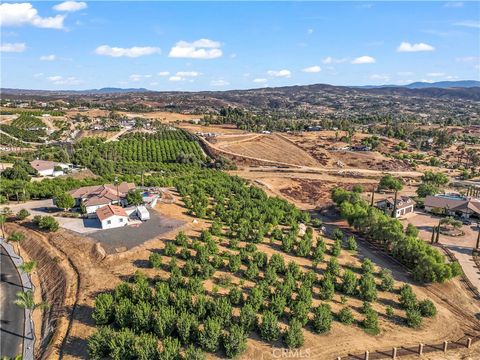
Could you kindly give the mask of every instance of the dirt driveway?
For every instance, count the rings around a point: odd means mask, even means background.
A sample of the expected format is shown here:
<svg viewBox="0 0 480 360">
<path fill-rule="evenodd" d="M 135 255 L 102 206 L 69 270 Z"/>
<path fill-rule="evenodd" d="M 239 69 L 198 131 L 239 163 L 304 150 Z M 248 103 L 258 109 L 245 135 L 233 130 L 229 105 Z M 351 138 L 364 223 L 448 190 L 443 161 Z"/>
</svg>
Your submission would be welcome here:
<svg viewBox="0 0 480 360">
<path fill-rule="evenodd" d="M 475 247 L 478 234 L 477 224 L 473 223 L 470 226 L 464 225 L 463 224 L 462 229 L 465 233 L 463 236 L 455 237 L 440 234 L 439 241 L 442 244 L 452 251 L 452 252 L 458 260 L 469 280 L 480 290 L 480 270 L 476 266 L 472 256 L 472 249 Z M 403 221 L 414 225 L 420 230 L 419 237 L 427 241 L 430 241 L 432 234 L 432 227 L 438 225 L 441 217 L 416 211 L 414 213 L 410 214 L 403 218 Z"/>
</svg>

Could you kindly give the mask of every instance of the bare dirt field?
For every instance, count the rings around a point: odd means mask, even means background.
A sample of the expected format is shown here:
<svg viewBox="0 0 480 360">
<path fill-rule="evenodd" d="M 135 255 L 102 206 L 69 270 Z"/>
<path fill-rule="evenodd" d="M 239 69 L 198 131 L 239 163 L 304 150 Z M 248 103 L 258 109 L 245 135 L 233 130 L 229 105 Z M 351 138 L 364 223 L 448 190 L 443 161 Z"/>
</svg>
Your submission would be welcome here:
<svg viewBox="0 0 480 360">
<path fill-rule="evenodd" d="M 280 136 L 273 134 L 266 135 L 262 134 L 257 134 L 249 137 L 241 137 L 221 136 L 215 137 L 213 141 L 209 141 L 217 148 L 228 152 L 252 158 L 258 158 L 264 160 L 302 166 L 319 166 L 318 162 L 306 152 Z"/>
</svg>

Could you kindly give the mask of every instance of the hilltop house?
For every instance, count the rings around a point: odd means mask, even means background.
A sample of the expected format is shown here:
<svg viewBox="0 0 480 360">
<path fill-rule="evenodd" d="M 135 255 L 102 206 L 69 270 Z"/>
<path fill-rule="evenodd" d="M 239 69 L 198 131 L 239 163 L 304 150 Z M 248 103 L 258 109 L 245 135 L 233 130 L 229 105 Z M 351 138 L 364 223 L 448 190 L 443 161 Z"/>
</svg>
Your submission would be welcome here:
<svg viewBox="0 0 480 360">
<path fill-rule="evenodd" d="M 135 189 L 135 184 L 131 183 L 123 182 L 117 185 L 111 184 L 88 186 L 71 191 L 70 194 L 75 198 L 76 206 L 84 206 L 86 213 L 90 216 L 95 215 L 96 211 L 104 206 L 118 204 L 116 205 L 126 206 L 127 204 L 126 196 L 129 191 Z"/>
<path fill-rule="evenodd" d="M 405 214 L 413 212 L 415 203 L 410 197 L 404 196 L 399 196 L 397 199 L 396 208 L 396 212 L 394 215 L 395 218 L 398 218 Z M 388 197 L 388 198 L 381 200 L 376 203 L 376 206 L 388 214 L 392 214 L 394 207 L 394 197 Z"/>
<path fill-rule="evenodd" d="M 126 226 L 129 218 L 126 212 L 122 207 L 114 205 L 106 205 L 96 210 L 96 214 L 101 224 L 102 229 L 108 229 Z"/>
<path fill-rule="evenodd" d="M 459 194 L 440 194 L 442 195 L 428 196 L 426 197 L 424 203 L 425 211 L 431 213 L 462 217 L 467 219 L 473 216 L 480 218 L 480 198 L 466 197 Z"/>
<path fill-rule="evenodd" d="M 51 161 L 39 160 L 34 160 L 29 163 L 38 173 L 40 177 L 51 176 L 56 177 L 64 174 L 64 170 L 69 168 L 69 165 L 55 162 Z"/>
</svg>

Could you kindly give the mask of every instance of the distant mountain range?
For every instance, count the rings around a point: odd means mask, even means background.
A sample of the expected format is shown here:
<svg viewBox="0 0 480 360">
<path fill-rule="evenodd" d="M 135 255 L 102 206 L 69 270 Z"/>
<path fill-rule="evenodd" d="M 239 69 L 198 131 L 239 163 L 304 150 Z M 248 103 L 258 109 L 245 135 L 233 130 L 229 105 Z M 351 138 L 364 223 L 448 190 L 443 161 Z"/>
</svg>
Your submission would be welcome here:
<svg viewBox="0 0 480 360">
<path fill-rule="evenodd" d="M 426 89 L 433 88 L 442 89 L 465 88 L 469 88 L 480 87 L 480 81 L 472 80 L 462 80 L 460 81 L 421 82 L 416 82 L 405 85 L 397 85 L 393 84 L 379 85 L 351 86 L 340 86 L 324 84 L 300 85 L 280 87 L 276 89 L 288 88 L 314 88 L 319 86 L 324 87 L 352 89 L 381 89 L 385 88 L 398 89 Z M 30 93 L 35 94 L 43 93 L 58 94 L 117 94 L 140 93 L 151 92 L 176 93 L 173 91 L 161 91 L 151 90 L 144 88 L 127 88 L 105 87 L 98 89 L 74 90 L 34 90 L 24 89 L 2 88 L 0 92 L 7 94 L 26 94 Z M 260 89 L 250 89 L 248 90 L 228 90 L 223 92 L 231 92 L 257 90 L 262 90 Z M 201 93 L 202 91 L 190 92 L 191 93 Z M 210 93 L 213 91 L 203 91 Z M 274 89 L 276 88 L 265 88 L 268 89 Z"/>
<path fill-rule="evenodd" d="M 387 85 L 374 85 L 358 86 L 364 88 L 371 88 L 369 89 L 378 88 L 384 88 L 388 87 L 395 88 L 401 87 L 400 88 L 416 89 L 433 88 L 465 88 L 480 87 L 480 81 L 472 80 L 463 80 L 459 81 L 451 81 L 429 82 L 415 82 L 405 85 L 393 85 L 395 84 Z"/>
</svg>

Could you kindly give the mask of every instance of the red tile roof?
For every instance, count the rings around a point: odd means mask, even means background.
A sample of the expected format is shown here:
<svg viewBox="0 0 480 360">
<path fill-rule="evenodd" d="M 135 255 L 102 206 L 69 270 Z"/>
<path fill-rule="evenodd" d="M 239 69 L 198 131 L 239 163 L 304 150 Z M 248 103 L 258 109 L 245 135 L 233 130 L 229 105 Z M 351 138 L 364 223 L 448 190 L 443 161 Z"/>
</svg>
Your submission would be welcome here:
<svg viewBox="0 0 480 360">
<path fill-rule="evenodd" d="M 105 220 L 115 215 L 119 216 L 128 217 L 128 216 L 123 208 L 119 206 L 111 205 L 107 205 L 96 210 L 97 215 L 100 220 L 101 221 Z"/>
</svg>

